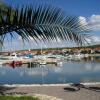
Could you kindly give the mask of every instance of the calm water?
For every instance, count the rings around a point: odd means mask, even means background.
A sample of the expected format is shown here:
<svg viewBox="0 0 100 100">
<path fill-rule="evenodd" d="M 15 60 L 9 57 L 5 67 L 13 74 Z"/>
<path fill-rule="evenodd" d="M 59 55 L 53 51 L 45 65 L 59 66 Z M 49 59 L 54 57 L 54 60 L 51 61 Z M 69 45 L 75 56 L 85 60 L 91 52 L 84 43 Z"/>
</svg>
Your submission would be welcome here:
<svg viewBox="0 0 100 100">
<path fill-rule="evenodd" d="M 11 66 L 5 65 L 0 65 L 0 84 L 53 84 L 68 83 L 72 82 L 70 83 L 83 82 L 100 82 L 100 62 L 92 61 L 84 62 L 86 61 L 81 61 L 77 62 L 73 61 L 63 61 L 63 65 L 62 66 L 58 65 L 57 66 L 55 65 L 38 66 L 34 66 L 24 65 L 20 67 L 12 68 Z"/>
</svg>

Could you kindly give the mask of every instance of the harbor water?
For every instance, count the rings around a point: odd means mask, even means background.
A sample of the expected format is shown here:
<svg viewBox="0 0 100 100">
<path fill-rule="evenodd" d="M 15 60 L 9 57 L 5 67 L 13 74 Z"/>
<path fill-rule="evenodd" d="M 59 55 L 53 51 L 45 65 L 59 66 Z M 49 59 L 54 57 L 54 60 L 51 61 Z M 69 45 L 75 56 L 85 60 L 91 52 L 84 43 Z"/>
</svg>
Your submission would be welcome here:
<svg viewBox="0 0 100 100">
<path fill-rule="evenodd" d="M 36 64 L 24 64 L 21 66 L 11 67 L 13 66 L 7 65 L 0 65 L 0 84 L 58 84 L 75 83 L 79 83 L 84 82 L 82 83 L 89 82 L 100 82 L 100 58 L 99 56 L 99 61 L 97 60 L 84 60 L 76 61 L 68 60 L 61 60 L 61 63 L 55 64 L 38 65 Z"/>
</svg>

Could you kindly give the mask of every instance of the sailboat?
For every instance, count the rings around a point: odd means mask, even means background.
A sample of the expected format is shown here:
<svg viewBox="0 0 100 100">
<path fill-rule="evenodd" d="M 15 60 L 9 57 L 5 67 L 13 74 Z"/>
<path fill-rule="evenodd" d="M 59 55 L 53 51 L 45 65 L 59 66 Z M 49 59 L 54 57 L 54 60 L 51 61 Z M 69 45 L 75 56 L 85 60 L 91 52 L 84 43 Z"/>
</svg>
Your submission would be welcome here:
<svg viewBox="0 0 100 100">
<path fill-rule="evenodd" d="M 46 56 L 43 56 L 42 53 L 42 43 L 41 45 L 41 55 L 44 57 L 42 57 L 40 62 L 38 63 L 41 65 L 46 65 L 47 64 L 46 60 Z"/>
</svg>

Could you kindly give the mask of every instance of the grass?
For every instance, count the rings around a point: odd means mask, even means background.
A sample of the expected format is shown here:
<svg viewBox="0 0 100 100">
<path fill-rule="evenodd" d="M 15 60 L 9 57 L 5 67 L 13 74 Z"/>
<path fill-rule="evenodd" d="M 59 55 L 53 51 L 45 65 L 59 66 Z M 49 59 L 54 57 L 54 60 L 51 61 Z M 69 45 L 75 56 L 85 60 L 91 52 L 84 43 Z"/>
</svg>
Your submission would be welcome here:
<svg viewBox="0 0 100 100">
<path fill-rule="evenodd" d="M 40 100 L 38 98 L 29 96 L 0 96 L 0 100 Z"/>
</svg>

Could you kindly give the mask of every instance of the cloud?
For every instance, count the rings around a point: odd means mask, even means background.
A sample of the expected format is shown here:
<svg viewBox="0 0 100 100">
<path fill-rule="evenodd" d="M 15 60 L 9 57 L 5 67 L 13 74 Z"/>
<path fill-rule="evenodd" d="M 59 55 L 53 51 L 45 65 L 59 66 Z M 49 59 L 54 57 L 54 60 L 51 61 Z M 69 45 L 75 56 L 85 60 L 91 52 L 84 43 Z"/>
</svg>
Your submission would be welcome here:
<svg viewBox="0 0 100 100">
<path fill-rule="evenodd" d="M 100 43 L 100 36 L 93 36 L 92 38 L 94 42 L 99 43 Z"/>
<path fill-rule="evenodd" d="M 86 18 L 82 16 L 80 16 L 79 19 L 80 23 L 84 25 L 87 25 L 88 24 Z"/>
<path fill-rule="evenodd" d="M 95 15 L 93 14 L 90 18 L 89 23 L 91 28 L 95 31 L 100 31 L 100 15 Z"/>
<path fill-rule="evenodd" d="M 88 43 L 93 44 L 100 44 L 100 36 L 91 36 L 91 39 L 88 38 L 86 39 Z"/>
<path fill-rule="evenodd" d="M 96 15 L 95 14 L 91 15 L 91 16 L 87 18 L 83 16 L 79 16 L 79 20 L 82 25 L 86 25 L 87 28 L 92 30 L 93 32 L 100 31 L 100 15 Z M 88 43 L 95 44 L 100 44 L 100 35 L 95 35 L 90 37 L 92 38 L 90 39 L 88 38 L 86 39 Z"/>
<path fill-rule="evenodd" d="M 87 25 L 87 27 L 94 31 L 100 31 L 100 15 L 96 15 L 94 14 L 92 15 L 88 18 L 81 16 L 79 16 L 79 20 L 81 24 L 86 25 Z"/>
<path fill-rule="evenodd" d="M 93 14 L 90 18 L 90 22 L 93 23 L 100 23 L 100 15 L 95 15 Z"/>
</svg>

